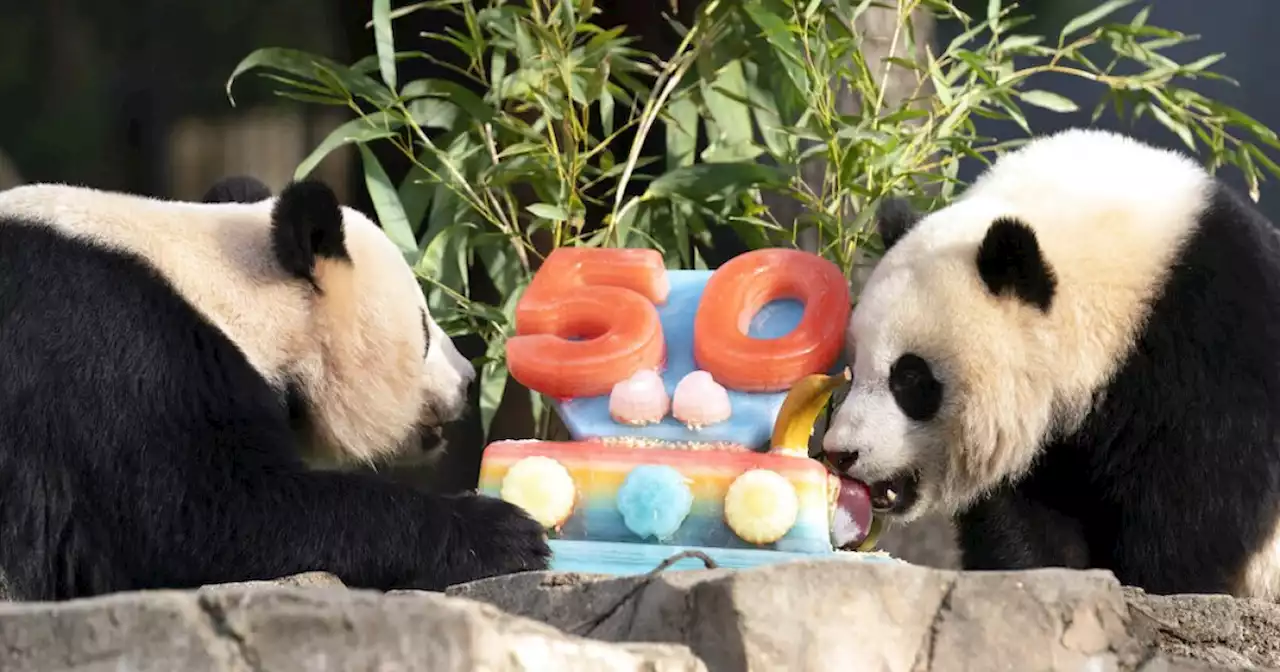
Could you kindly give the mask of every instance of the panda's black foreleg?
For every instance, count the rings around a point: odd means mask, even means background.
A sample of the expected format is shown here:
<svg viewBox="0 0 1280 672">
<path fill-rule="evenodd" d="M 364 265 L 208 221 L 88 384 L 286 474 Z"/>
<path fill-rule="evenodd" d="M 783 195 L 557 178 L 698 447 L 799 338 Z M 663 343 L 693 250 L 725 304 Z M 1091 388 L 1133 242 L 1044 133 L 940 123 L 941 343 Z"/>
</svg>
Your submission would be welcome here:
<svg viewBox="0 0 1280 672">
<path fill-rule="evenodd" d="M 154 536 L 149 565 L 176 573 L 166 583 L 189 585 L 271 578 L 317 569 L 334 573 L 350 586 L 379 589 L 406 588 L 439 589 L 451 584 L 516 571 L 545 568 L 549 553 L 541 527 L 505 502 L 475 495 L 437 496 L 361 474 L 301 471 L 245 474 L 222 482 L 218 495 L 211 489 L 206 497 L 189 495 L 183 506 L 172 508 L 155 501 L 161 510 L 140 513 L 157 521 L 181 517 L 171 534 Z"/>
<path fill-rule="evenodd" d="M 965 570 L 1012 570 L 1054 567 L 1081 569 L 1089 567 L 1091 560 L 1088 543 L 1081 525 L 1078 521 L 1031 498 L 1012 486 L 1003 486 L 956 516 L 962 565 Z"/>
<path fill-rule="evenodd" d="M 96 520 L 102 514 L 69 486 L 65 477 L 39 453 L 19 452 L 14 449 L 28 447 L 12 440 L 20 424 L 0 415 L 0 599 L 53 600 L 83 595 L 94 595 L 128 589 L 132 582 L 119 561 L 109 529 L 105 526 L 84 525 L 84 521 Z"/>
<path fill-rule="evenodd" d="M 549 553 L 541 527 L 506 502 L 478 496 L 437 497 L 366 475 L 305 471 L 285 466 L 260 470 L 227 463 L 207 463 L 201 479 L 174 481 L 172 469 L 158 470 L 144 488 L 108 469 L 97 470 L 97 485 L 92 492 L 67 482 L 56 469 L 41 470 L 34 459 L 6 467 L 4 458 L 24 455 L 0 445 L 0 482 L 9 487 L 0 492 L 0 589 L 22 600 L 62 600 L 126 590 L 198 587 L 205 584 L 270 579 L 312 570 L 332 571 L 351 587 L 441 589 L 447 585 L 504 573 L 545 568 Z"/>
</svg>

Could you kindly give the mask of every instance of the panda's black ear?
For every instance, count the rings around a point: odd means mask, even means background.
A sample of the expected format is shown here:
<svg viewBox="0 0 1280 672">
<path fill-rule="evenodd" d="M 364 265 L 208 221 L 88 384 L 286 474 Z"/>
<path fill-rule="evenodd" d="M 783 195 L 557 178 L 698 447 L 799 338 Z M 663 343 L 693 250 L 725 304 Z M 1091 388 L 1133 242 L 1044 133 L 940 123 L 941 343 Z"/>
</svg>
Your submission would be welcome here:
<svg viewBox="0 0 1280 672">
<path fill-rule="evenodd" d="M 914 209 L 906 199 L 898 197 L 885 197 L 877 208 L 876 217 L 876 226 L 883 242 L 886 252 L 921 219 L 921 214 Z"/>
<path fill-rule="evenodd" d="M 1043 255 L 1033 229 L 1018 219 L 1003 216 L 993 222 L 978 249 L 976 261 L 979 275 L 993 295 L 999 296 L 1007 292 L 1011 293 L 1020 300 L 1047 313 L 1051 305 L 1056 289 L 1057 280 L 1054 272 Z"/>
<path fill-rule="evenodd" d="M 210 187 L 202 199 L 204 203 L 256 203 L 271 197 L 272 193 L 269 187 L 258 179 L 248 176 L 229 176 L 223 178 Z"/>
<path fill-rule="evenodd" d="M 292 182 L 283 190 L 273 208 L 271 225 L 273 250 L 281 265 L 286 271 L 315 284 L 314 271 L 317 260 L 323 258 L 350 260 L 345 246 L 341 210 L 337 197 L 327 185 L 314 181 Z"/>
</svg>

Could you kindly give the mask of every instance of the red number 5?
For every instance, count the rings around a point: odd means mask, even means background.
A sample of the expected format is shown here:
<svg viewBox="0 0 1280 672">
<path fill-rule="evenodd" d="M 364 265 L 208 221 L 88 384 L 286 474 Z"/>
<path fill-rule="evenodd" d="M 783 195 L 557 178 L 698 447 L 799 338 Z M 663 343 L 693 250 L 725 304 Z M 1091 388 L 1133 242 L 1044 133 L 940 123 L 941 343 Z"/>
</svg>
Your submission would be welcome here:
<svg viewBox="0 0 1280 672">
<path fill-rule="evenodd" d="M 609 394 L 614 384 L 641 369 L 658 367 L 664 359 L 665 343 L 655 304 L 664 303 L 670 290 L 660 252 L 647 249 L 557 248 L 548 256 L 522 296 L 515 311 L 516 335 L 507 341 L 507 360 L 510 374 L 526 387 L 559 399 Z"/>
<path fill-rule="evenodd" d="M 650 249 L 559 248 L 548 256 L 516 308 L 516 334 L 507 344 L 507 361 L 512 377 L 531 389 L 559 398 L 607 395 L 614 384 L 641 369 L 659 367 L 664 355 L 665 341 L 655 305 L 665 302 L 669 289 L 660 253 Z M 828 371 L 839 355 L 850 310 L 849 286 L 836 264 L 806 252 L 771 247 L 740 255 L 718 269 L 706 283 L 695 319 L 693 350 L 697 364 L 727 388 L 745 391 L 781 391 L 808 374 Z M 787 297 L 804 303 L 804 315 L 793 330 L 780 338 L 762 339 L 748 336 L 749 322 L 766 304 Z"/>
</svg>

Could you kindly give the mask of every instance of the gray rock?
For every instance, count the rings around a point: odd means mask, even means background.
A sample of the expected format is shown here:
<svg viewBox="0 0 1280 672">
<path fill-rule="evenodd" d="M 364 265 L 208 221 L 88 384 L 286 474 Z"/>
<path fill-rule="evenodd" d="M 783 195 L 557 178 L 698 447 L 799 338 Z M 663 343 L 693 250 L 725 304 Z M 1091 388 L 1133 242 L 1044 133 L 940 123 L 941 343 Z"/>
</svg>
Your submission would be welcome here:
<svg viewBox="0 0 1280 672">
<path fill-rule="evenodd" d="M 1194 659 L 1218 666 L 1233 666 L 1237 669 L 1280 668 L 1280 605 L 1256 599 L 1238 599 L 1223 595 L 1185 595 L 1165 596 L 1149 595 L 1138 589 L 1125 587 L 1124 594 L 1138 627 L 1144 628 L 1158 649 L 1170 655 Z"/>
<path fill-rule="evenodd" d="M 223 672 L 258 670 L 603 670 L 816 671 L 836 669 L 917 672 L 1017 671 L 1226 672 L 1280 669 L 1280 605 L 1220 596 L 1154 596 L 1120 586 L 1110 572 L 1054 570 L 961 573 L 905 564 L 856 563 L 813 560 L 747 570 L 670 571 L 649 577 L 605 577 L 547 572 L 507 576 L 454 587 L 448 593 L 349 591 L 335 576 L 317 571 L 276 580 L 209 586 L 193 591 L 153 591 L 58 603 L 0 603 L 0 670 L 171 670 Z"/>
<path fill-rule="evenodd" d="M 1243 668 L 1233 665 L 1223 665 L 1210 663 L 1199 660 L 1176 657 L 1167 657 L 1163 655 L 1157 655 L 1140 666 L 1136 672 L 1239 672 L 1243 670 L 1253 670 L 1258 668 L 1247 667 Z"/>
<path fill-rule="evenodd" d="M 542 573 L 489 579 L 451 588 L 450 594 L 478 599 L 574 632 L 610 641 L 660 641 L 687 644 L 713 671 L 858 669 L 911 672 L 966 670 L 1134 670 L 1146 659 L 1144 644 L 1128 632 L 1129 615 L 1120 586 L 1110 573 L 1056 570 L 998 573 L 958 573 L 903 564 L 806 561 L 735 572 L 724 570 L 669 572 L 647 580 L 640 577 L 610 578 Z"/>
<path fill-rule="evenodd" d="M 638 672 L 697 671 L 706 669 L 684 646 L 657 644 L 612 644 L 569 636 L 546 625 L 507 614 L 489 605 L 436 594 L 394 596 L 332 587 L 262 586 L 190 591 L 162 591 L 131 593 L 59 603 L 0 603 L 0 669 L 10 672 L 61 670 L 80 672 L 134 671 L 235 672 L 259 670 L 324 672 L 390 671 L 537 670 L 575 671 L 632 670 Z"/>
<path fill-rule="evenodd" d="M 336 575 L 327 572 L 313 571 L 287 576 L 277 579 L 265 581 L 250 581 L 210 585 L 202 587 L 198 590 L 205 593 L 216 592 L 244 592 L 255 589 L 275 587 L 322 588 L 341 588 L 346 586 Z"/>
</svg>

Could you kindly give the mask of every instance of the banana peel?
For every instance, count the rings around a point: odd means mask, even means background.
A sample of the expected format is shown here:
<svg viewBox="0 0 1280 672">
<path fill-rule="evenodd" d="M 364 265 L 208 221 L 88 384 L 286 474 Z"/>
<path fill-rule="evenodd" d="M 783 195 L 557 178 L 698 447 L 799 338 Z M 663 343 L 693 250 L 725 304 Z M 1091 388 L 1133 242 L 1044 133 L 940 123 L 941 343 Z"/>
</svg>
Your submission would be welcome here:
<svg viewBox="0 0 1280 672">
<path fill-rule="evenodd" d="M 818 417 L 836 389 L 850 379 L 850 372 L 846 369 L 839 375 L 813 374 L 805 377 L 792 386 L 784 400 L 774 424 L 771 440 L 771 451 L 775 452 L 808 456 L 809 441 Z"/>
<path fill-rule="evenodd" d="M 771 438 L 771 452 L 808 457 L 809 444 L 817 419 L 836 390 L 851 379 L 850 371 L 846 368 L 840 375 L 814 374 L 805 377 L 792 386 L 784 400 L 776 419 Z M 873 515 L 868 534 L 855 550 L 862 552 L 873 551 L 884 526 L 882 517 Z M 835 499 L 833 490 L 832 504 Z"/>
<path fill-rule="evenodd" d="M 884 526 L 884 521 L 882 517 L 873 513 L 870 528 L 867 535 L 855 550 L 859 552 L 870 552 L 875 550 L 875 546 L 880 536 Z"/>
</svg>

